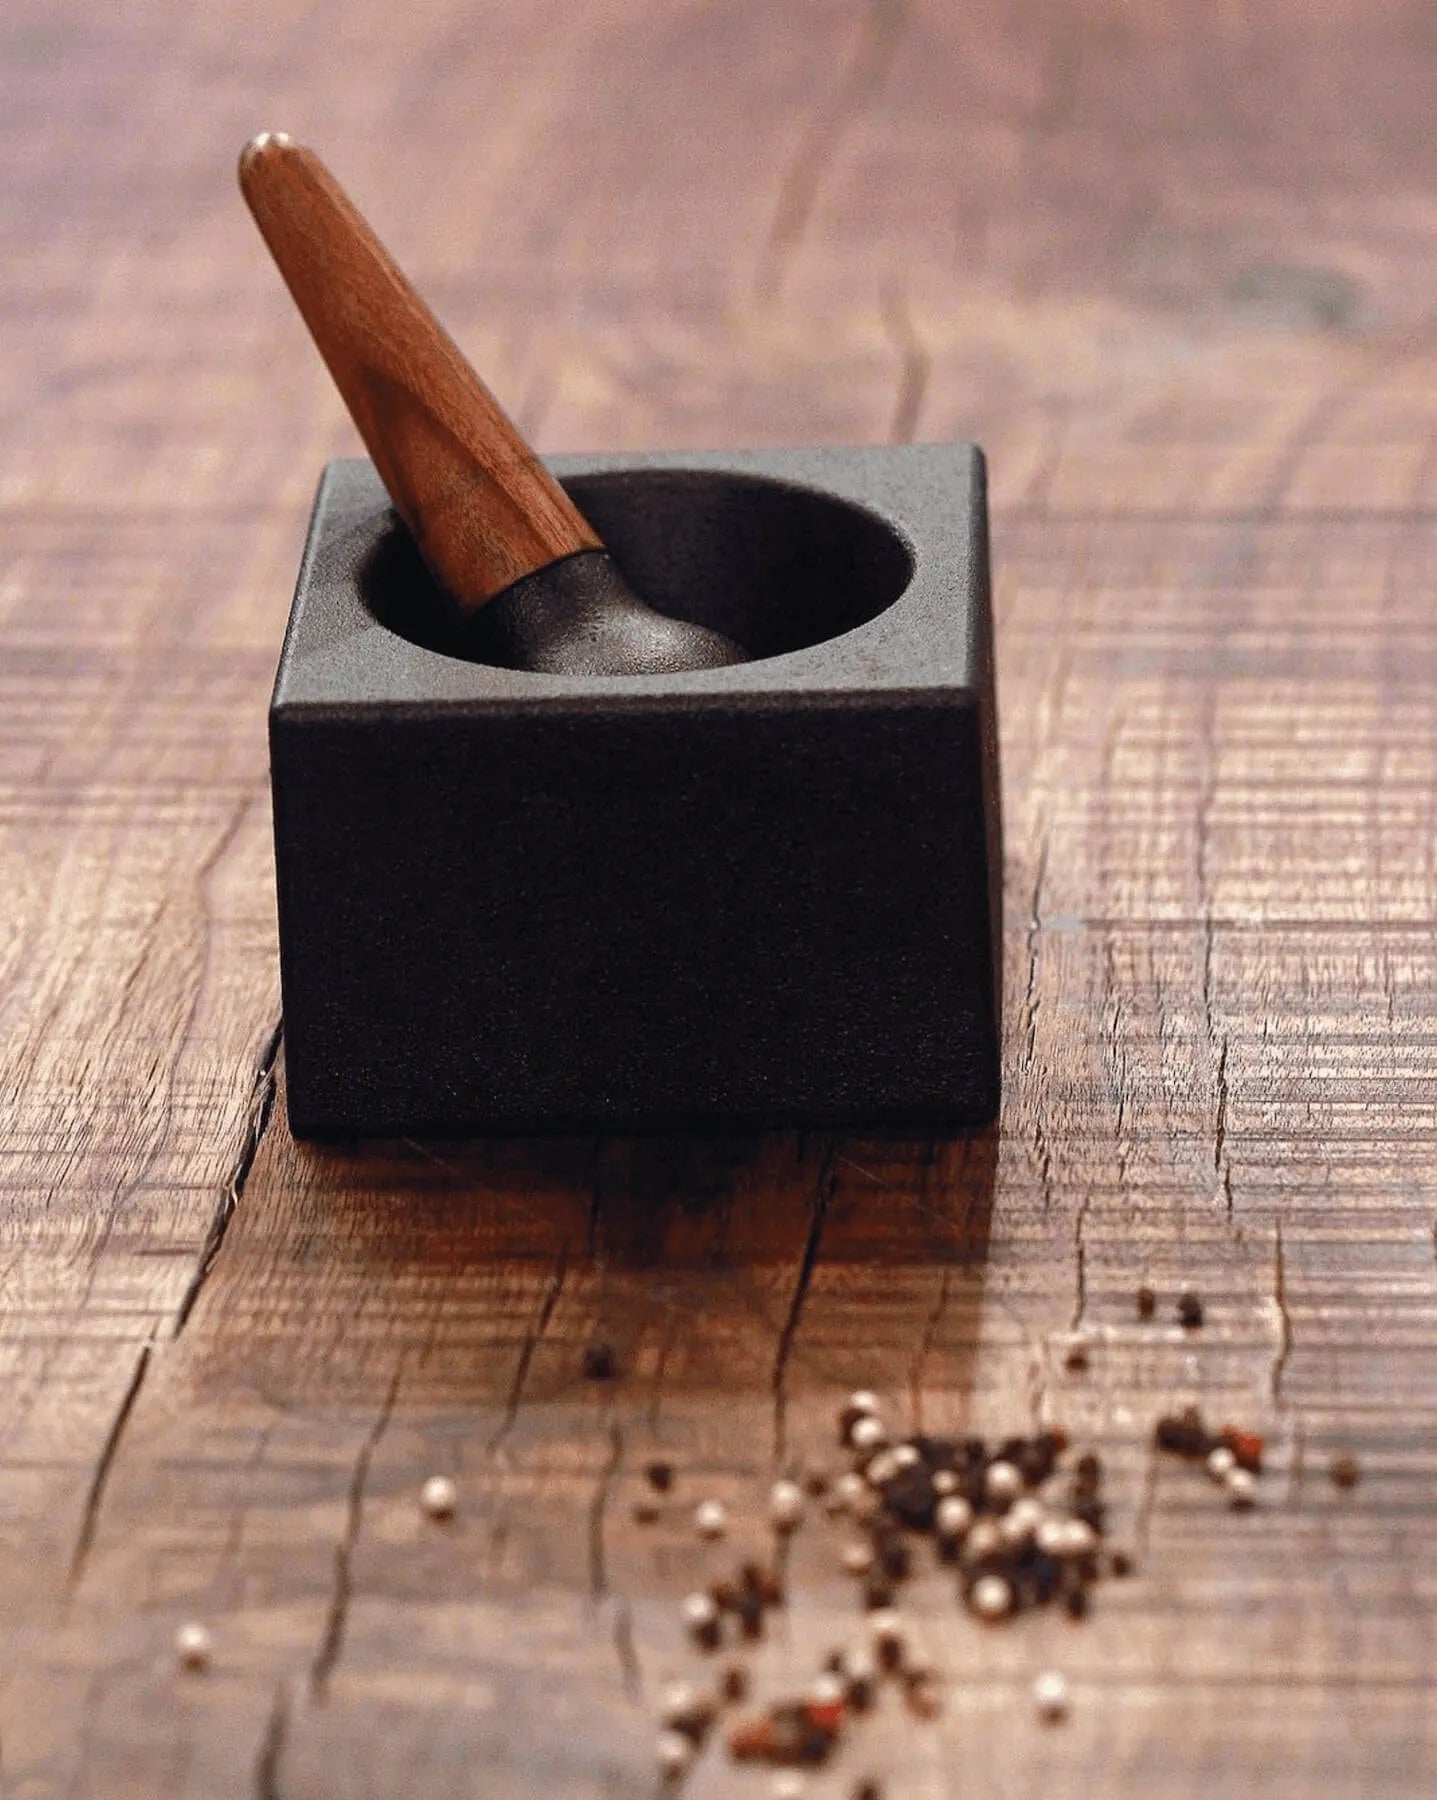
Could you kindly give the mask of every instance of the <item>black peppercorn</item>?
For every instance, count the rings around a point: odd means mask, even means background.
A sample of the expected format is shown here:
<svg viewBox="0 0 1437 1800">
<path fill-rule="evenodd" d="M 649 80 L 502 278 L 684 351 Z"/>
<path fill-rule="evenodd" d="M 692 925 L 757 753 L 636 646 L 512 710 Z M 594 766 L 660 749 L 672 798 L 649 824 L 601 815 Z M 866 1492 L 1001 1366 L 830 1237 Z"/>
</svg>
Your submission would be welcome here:
<svg viewBox="0 0 1437 1800">
<path fill-rule="evenodd" d="M 592 1380 L 612 1380 L 618 1373 L 617 1357 L 612 1346 L 605 1341 L 597 1341 L 587 1346 L 583 1354 L 582 1369 L 585 1377 Z"/>
<path fill-rule="evenodd" d="M 1180 1296 L 1177 1303 L 1177 1314 L 1179 1322 L 1185 1329 L 1198 1329 L 1204 1324 L 1204 1310 L 1200 1297 L 1188 1290 Z"/>
<path fill-rule="evenodd" d="M 1360 1478 L 1360 1466 L 1356 1457 L 1348 1452 L 1334 1457 L 1329 1470 L 1331 1480 L 1339 1489 L 1350 1490 L 1356 1486 Z"/>
<path fill-rule="evenodd" d="M 1156 1294 L 1150 1286 L 1144 1284 L 1137 1289 L 1136 1296 L 1136 1307 L 1139 1318 L 1145 1321 L 1153 1318 L 1156 1307 Z"/>
<path fill-rule="evenodd" d="M 650 1485 L 656 1492 L 667 1493 L 673 1485 L 674 1473 L 672 1465 L 664 1460 L 653 1460 L 648 1463 L 645 1470 L 645 1475 Z"/>
</svg>

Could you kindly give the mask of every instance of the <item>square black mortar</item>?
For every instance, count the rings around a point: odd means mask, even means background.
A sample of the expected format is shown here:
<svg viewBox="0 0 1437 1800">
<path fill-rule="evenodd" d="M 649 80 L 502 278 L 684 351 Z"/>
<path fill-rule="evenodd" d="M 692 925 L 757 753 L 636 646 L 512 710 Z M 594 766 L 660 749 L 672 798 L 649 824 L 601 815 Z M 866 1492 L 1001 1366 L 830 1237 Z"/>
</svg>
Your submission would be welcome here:
<svg viewBox="0 0 1437 1800">
<path fill-rule="evenodd" d="M 454 654 L 433 589 L 367 461 L 332 462 L 320 484 L 270 712 L 289 1117 L 297 1137 L 743 1127 L 773 1124 L 951 1125 L 989 1121 L 999 1104 L 1001 844 L 983 457 L 974 446 L 556 458 L 552 465 L 644 599 L 731 635 L 761 659 L 679 675 L 557 677 L 490 667 Z"/>
</svg>

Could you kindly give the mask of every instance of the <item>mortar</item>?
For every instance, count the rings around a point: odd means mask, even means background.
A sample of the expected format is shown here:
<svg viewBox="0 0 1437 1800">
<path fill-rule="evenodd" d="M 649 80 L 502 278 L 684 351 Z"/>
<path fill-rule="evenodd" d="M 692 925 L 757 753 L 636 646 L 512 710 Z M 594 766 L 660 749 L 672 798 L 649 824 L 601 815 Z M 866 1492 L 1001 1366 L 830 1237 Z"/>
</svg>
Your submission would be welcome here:
<svg viewBox="0 0 1437 1800">
<path fill-rule="evenodd" d="M 886 1127 L 987 1122 L 999 1103 L 1001 841 L 983 460 L 974 446 L 554 458 L 550 465 L 639 593 L 662 611 L 743 643 L 753 661 L 674 674 L 561 676 L 489 666 L 474 634 L 460 634 L 367 461 L 332 462 L 320 483 L 271 706 L 270 730 L 289 1117 L 297 1137 L 857 1124 Z"/>
</svg>

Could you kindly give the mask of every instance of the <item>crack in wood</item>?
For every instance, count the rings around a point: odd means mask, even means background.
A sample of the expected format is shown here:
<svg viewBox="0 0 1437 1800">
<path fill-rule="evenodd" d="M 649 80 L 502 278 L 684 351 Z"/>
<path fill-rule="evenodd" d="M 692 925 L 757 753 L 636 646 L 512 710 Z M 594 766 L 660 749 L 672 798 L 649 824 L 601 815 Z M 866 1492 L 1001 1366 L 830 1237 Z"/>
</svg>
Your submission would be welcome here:
<svg viewBox="0 0 1437 1800">
<path fill-rule="evenodd" d="M 600 1472 L 588 1513 L 588 1546 L 590 1595 L 593 1600 L 602 1600 L 608 1591 L 604 1530 L 605 1516 L 615 1477 L 622 1459 L 624 1444 L 623 1432 L 617 1421 L 611 1421 L 609 1428 L 610 1452 Z"/>
<path fill-rule="evenodd" d="M 818 1175 L 809 1227 L 787 1313 L 779 1334 L 770 1383 L 773 1408 L 773 1455 L 775 1463 L 782 1460 L 786 1442 L 786 1393 L 787 1371 L 801 1315 L 818 1255 L 820 1240 L 832 1197 L 837 1185 L 836 1148 L 831 1142 L 823 1153 Z"/>
<path fill-rule="evenodd" d="M 119 1451 L 122 1439 L 146 1378 L 154 1347 L 152 1339 L 141 1347 L 132 1373 L 102 1448 L 86 1497 L 68 1574 L 69 1585 L 72 1589 L 81 1578 L 97 1532 L 105 1491 Z"/>
<path fill-rule="evenodd" d="M 800 144 L 782 180 L 770 230 L 759 263 L 756 286 L 760 298 L 774 299 L 780 290 L 788 259 L 801 241 L 815 208 L 825 175 L 848 128 L 880 90 L 894 58 L 906 21 L 906 6 L 899 0 L 872 0 L 859 41 L 827 109 L 821 109 Z"/>
<path fill-rule="evenodd" d="M 914 324 L 909 299 L 903 289 L 885 289 L 882 308 L 883 317 L 898 358 L 898 386 L 889 439 L 892 444 L 909 444 L 914 441 L 931 374 L 931 358 Z"/>
<path fill-rule="evenodd" d="M 324 1698 L 328 1682 L 341 1653 L 352 1591 L 352 1561 L 362 1525 L 363 1499 L 372 1459 L 390 1421 L 397 1398 L 403 1371 L 402 1358 L 395 1370 L 383 1402 L 356 1456 L 347 1493 L 345 1526 L 334 1552 L 334 1576 L 324 1629 L 310 1667 L 310 1689 L 318 1701 Z"/>
<path fill-rule="evenodd" d="M 1277 1220 L 1274 1226 L 1274 1298 L 1279 1320 L 1278 1345 L 1272 1364 L 1270 1381 L 1271 1397 L 1275 1407 L 1281 1407 L 1283 1403 L 1281 1390 L 1287 1364 L 1293 1345 L 1292 1323 L 1287 1303 L 1284 1242 L 1281 1221 Z"/>
<path fill-rule="evenodd" d="M 286 1686 L 282 1682 L 276 1690 L 255 1764 L 253 1783 L 255 1800 L 284 1800 L 279 1778 L 279 1769 L 287 1737 L 289 1721 L 289 1698 Z"/>
<path fill-rule="evenodd" d="M 642 1693 L 642 1672 L 633 1635 L 632 1608 L 625 1602 L 616 1608 L 613 1626 L 613 1643 L 620 1666 L 624 1690 L 629 1699 L 638 1700 Z"/>
<path fill-rule="evenodd" d="M 1078 1331 L 1083 1322 L 1087 1304 L 1086 1248 L 1084 1237 L 1086 1223 L 1091 1204 L 1091 1191 L 1085 1191 L 1079 1205 L 1074 1223 L 1075 1285 L 1074 1306 L 1069 1331 Z"/>
<path fill-rule="evenodd" d="M 515 1424 L 534 1354 L 546 1331 L 565 1285 L 568 1261 L 568 1251 L 566 1245 L 559 1250 L 553 1272 L 541 1298 L 535 1319 L 522 1344 L 500 1420 L 489 1440 L 487 1449 L 490 1456 L 495 1455 Z"/>
<path fill-rule="evenodd" d="M 267 1041 L 254 1074 L 245 1132 L 230 1178 L 221 1191 L 196 1268 L 177 1308 L 172 1336 L 178 1338 L 186 1326 L 223 1245 L 228 1227 L 245 1189 L 273 1113 L 277 1089 L 277 1061 L 283 1034 L 283 1019 L 277 1021 Z"/>
<path fill-rule="evenodd" d="M 924 1378 L 928 1361 L 947 1307 L 951 1282 L 952 1264 L 944 1264 L 938 1293 L 928 1315 L 917 1347 L 910 1365 L 909 1380 L 910 1409 L 914 1430 L 920 1432 L 924 1430 L 923 1407 Z"/>
</svg>

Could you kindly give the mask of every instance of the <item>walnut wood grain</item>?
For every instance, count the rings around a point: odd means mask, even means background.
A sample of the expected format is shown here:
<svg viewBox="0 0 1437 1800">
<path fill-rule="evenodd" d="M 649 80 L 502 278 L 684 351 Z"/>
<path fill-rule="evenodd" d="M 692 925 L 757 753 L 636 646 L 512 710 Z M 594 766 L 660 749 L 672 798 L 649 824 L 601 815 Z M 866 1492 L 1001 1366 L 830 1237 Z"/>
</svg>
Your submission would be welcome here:
<svg viewBox="0 0 1437 1800">
<path fill-rule="evenodd" d="M 1138 1547 L 1139 1575 L 1101 1590 L 1092 1620 L 979 1633 L 935 1580 L 913 1597 L 947 1702 L 931 1725 L 888 1707 L 816 1797 L 871 1769 L 889 1793 L 1312 1800 L 1430 1792 L 1437 1506 L 1437 871 L 1437 359 L 1429 303 L 1437 221 L 1430 9 L 1411 0 L 1222 7 L 730 1 L 701 9 L 627 0 L 516 8 L 319 8 L 95 10 L 68 1 L 0 11 L 0 140 L 12 178 L 0 234 L 11 276 L 0 347 L 0 1057 L 6 1113 L 0 1183 L 0 1769 L 17 1796 L 613 1795 L 648 1792 L 658 1685 L 691 1665 L 673 1611 L 697 1564 L 682 1512 L 643 1528 L 629 1514 L 652 1451 L 746 1516 L 783 1460 L 827 1457 L 834 1398 L 861 1379 L 924 1423 L 1004 1430 L 1060 1419 L 1108 1460 L 1115 1536 Z M 352 432 L 229 196 L 231 147 L 260 113 L 294 118 L 339 157 L 524 431 L 552 449 L 976 435 L 992 456 L 1008 867 L 1005 1115 L 991 1139 L 880 1143 L 851 1138 L 300 1149 L 284 1131 L 262 716 L 316 469 Z M 1237 1520 L 1198 1476 L 1148 1455 L 1152 1417 L 1189 1395 L 1270 1435 L 1262 1507 Z M 854 1620 L 822 1531 L 796 1540 L 789 1628 L 762 1652 L 764 1682 L 809 1666 Z M 1061 1731 L 1035 1726 L 1027 1683 L 1045 1665 L 1068 1672 L 1075 1709 Z M 187 1617 L 215 1631 L 213 1675 L 178 1682 L 168 1645 Z M 425 1529 L 414 1495 L 436 1469 L 461 1487 L 453 1528 Z M 685 1795 L 740 1800 L 765 1786 L 710 1758 Z M 621 1356 L 616 1383 L 584 1382 L 582 1348 L 602 1331 Z M 1180 1285 L 1204 1295 L 1209 1323 L 1188 1337 L 1167 1316 Z M 1365 1469 L 1347 1496 L 1325 1474 L 1340 1448 Z M 1164 1297 L 1149 1327 L 1131 1305 L 1144 1278 Z M 1064 1366 L 1075 1329 L 1092 1337 L 1086 1375 Z"/>
<path fill-rule="evenodd" d="M 280 133 L 262 133 L 245 145 L 238 173 L 247 203 L 399 513 L 437 579 L 460 613 L 471 614 L 514 582 L 570 554 L 602 547 L 600 540 L 521 436 L 315 153 Z"/>
</svg>

